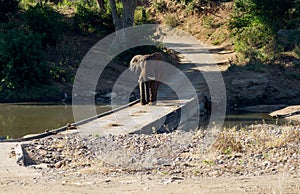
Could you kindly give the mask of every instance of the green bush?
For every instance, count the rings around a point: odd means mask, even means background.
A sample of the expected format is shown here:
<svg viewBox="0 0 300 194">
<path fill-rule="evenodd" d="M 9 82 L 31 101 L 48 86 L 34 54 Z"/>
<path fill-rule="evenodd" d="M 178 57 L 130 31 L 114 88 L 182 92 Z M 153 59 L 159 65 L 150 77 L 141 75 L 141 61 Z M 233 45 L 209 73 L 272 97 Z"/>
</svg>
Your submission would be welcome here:
<svg viewBox="0 0 300 194">
<path fill-rule="evenodd" d="M 136 25 L 140 25 L 148 23 L 148 16 L 146 11 L 144 7 L 137 7 L 136 12 L 135 10 L 134 21 Z"/>
<path fill-rule="evenodd" d="M 75 29 L 78 29 L 85 33 L 98 32 L 111 32 L 115 29 L 114 28 L 112 17 L 111 15 L 106 13 L 100 14 L 98 9 L 94 7 L 90 7 L 89 5 L 82 4 L 78 4 L 76 9 L 76 13 L 74 19 L 74 25 Z"/>
<path fill-rule="evenodd" d="M 42 35 L 42 44 L 45 48 L 48 46 L 56 46 L 57 42 L 61 39 L 63 30 L 63 17 L 56 11 L 53 8 L 46 5 L 37 4 L 36 6 L 30 7 L 29 8 L 25 13 L 25 18 L 26 22 L 30 29 L 32 31 L 41 35 Z"/>
<path fill-rule="evenodd" d="M 0 0 L 0 22 L 8 22 L 9 20 L 9 14 L 16 13 L 14 12 L 18 11 L 19 0 Z"/>
<path fill-rule="evenodd" d="M 255 61 L 257 60 L 264 61 L 273 59 L 276 54 L 275 51 L 277 51 L 274 47 L 275 41 L 273 32 L 258 20 L 253 20 L 249 26 L 243 28 L 243 30 L 235 36 L 236 40 L 235 45 L 235 50 L 242 54 L 242 60 L 245 58 L 250 60 L 250 61 L 254 60 Z"/>
<path fill-rule="evenodd" d="M 278 52 L 282 51 L 282 47 L 277 40 L 277 32 L 281 29 L 291 27 L 290 21 L 299 18 L 299 16 L 296 5 L 297 0 L 290 0 L 286 1 L 276 0 L 236 0 L 234 3 L 234 7 L 229 27 L 232 32 L 232 34 L 235 38 L 235 49 L 245 58 L 252 60 L 258 60 L 262 61 L 271 60 L 278 56 Z"/>
<path fill-rule="evenodd" d="M 245 70 L 259 72 L 264 72 L 266 67 L 266 65 L 258 61 L 252 61 L 244 65 L 242 65 L 240 66 L 234 63 L 231 63 L 230 66 L 229 66 L 227 71 L 241 70 L 243 71 Z"/>
<path fill-rule="evenodd" d="M 47 83 L 49 79 L 49 71 L 45 63 L 43 58 L 44 54 L 41 42 L 42 37 L 38 34 L 35 34 L 28 30 L 22 29 L 11 29 L 13 30 L 8 30 L 0 34 L 0 70 L 1 90 L 19 90 L 23 88 L 28 88 L 35 85 Z"/>
</svg>

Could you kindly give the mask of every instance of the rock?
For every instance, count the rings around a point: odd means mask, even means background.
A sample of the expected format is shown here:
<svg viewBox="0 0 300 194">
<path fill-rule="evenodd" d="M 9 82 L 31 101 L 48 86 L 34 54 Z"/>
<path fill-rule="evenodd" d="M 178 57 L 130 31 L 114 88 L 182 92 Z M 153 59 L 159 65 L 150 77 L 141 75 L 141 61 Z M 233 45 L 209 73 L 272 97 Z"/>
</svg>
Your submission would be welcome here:
<svg viewBox="0 0 300 194">
<path fill-rule="evenodd" d="M 25 164 L 25 159 L 23 151 L 23 145 L 21 144 L 17 144 L 15 148 L 14 148 L 16 160 L 18 165 L 19 164 L 20 166 L 24 166 Z"/>
<path fill-rule="evenodd" d="M 249 101 L 258 101 L 263 98 L 263 96 L 268 85 L 268 80 L 264 77 L 260 75 L 251 78 L 237 79 L 233 79 L 231 82 L 230 92 L 234 95 L 232 97 L 236 99 L 236 101 L 248 102 Z"/>
<path fill-rule="evenodd" d="M 177 131 L 166 134 L 138 134 L 112 135 L 97 137 L 89 136 L 91 137 L 82 138 L 77 134 L 58 135 L 33 141 L 27 144 L 24 148 L 36 163 L 46 163 L 50 165 L 47 170 L 49 174 L 59 177 L 68 176 L 92 176 L 89 174 L 84 174 L 85 170 L 81 170 L 88 167 L 97 168 L 97 172 L 102 172 L 110 176 L 117 176 L 130 173 L 145 175 L 159 172 L 163 175 L 177 175 L 162 181 L 161 184 L 168 184 L 178 180 L 182 180 L 186 176 L 199 176 L 203 177 L 214 176 L 251 176 L 265 174 L 275 175 L 284 169 L 288 169 L 287 173 L 294 174 L 299 172 L 300 167 L 298 163 L 299 155 L 299 140 L 296 138 L 299 131 L 298 127 L 288 127 L 289 130 L 282 130 L 286 127 L 271 125 L 253 125 L 251 128 L 234 132 L 228 131 L 233 137 L 238 139 L 243 148 L 243 153 L 221 154 L 212 148 L 204 151 L 205 133 L 195 136 L 195 132 L 183 132 Z M 291 140 L 286 144 L 269 147 L 264 147 L 256 144 L 263 138 L 270 142 L 276 137 L 289 137 L 293 135 Z M 75 172 L 82 172 L 82 174 L 75 174 Z M 205 158 L 208 162 L 202 162 Z M 111 182 L 109 179 L 105 182 Z M 64 145 L 63 149 L 60 145 Z"/>
<path fill-rule="evenodd" d="M 299 81 L 292 80 L 286 79 L 286 72 L 279 69 L 275 69 L 272 67 L 262 67 L 261 72 L 257 72 L 249 70 L 240 71 L 238 68 L 230 71 L 225 72 L 223 75 L 226 86 L 226 91 L 228 103 L 232 106 L 232 105 L 237 104 L 240 106 L 245 106 L 261 104 L 300 104 L 300 97 L 299 99 L 300 92 L 300 88 L 295 86 L 298 84 L 299 86 Z"/>
<path fill-rule="evenodd" d="M 260 159 L 264 158 L 262 154 L 255 154 L 254 157 Z"/>
<path fill-rule="evenodd" d="M 57 161 L 59 162 L 55 163 L 54 167 L 55 165 L 55 168 L 61 168 L 64 164 L 64 162 L 62 161 Z"/>
<path fill-rule="evenodd" d="M 242 156 L 242 154 L 240 153 L 236 153 L 235 155 L 234 153 L 234 158 L 241 158 Z"/>
<path fill-rule="evenodd" d="M 270 166 L 270 162 L 268 161 L 264 161 L 262 164 L 263 167 L 268 168 Z"/>
<path fill-rule="evenodd" d="M 275 111 L 271 113 L 270 112 L 270 116 L 274 117 L 283 118 L 290 120 L 300 121 L 300 105 L 297 105 L 293 106 L 289 106 L 285 108 Z"/>
</svg>

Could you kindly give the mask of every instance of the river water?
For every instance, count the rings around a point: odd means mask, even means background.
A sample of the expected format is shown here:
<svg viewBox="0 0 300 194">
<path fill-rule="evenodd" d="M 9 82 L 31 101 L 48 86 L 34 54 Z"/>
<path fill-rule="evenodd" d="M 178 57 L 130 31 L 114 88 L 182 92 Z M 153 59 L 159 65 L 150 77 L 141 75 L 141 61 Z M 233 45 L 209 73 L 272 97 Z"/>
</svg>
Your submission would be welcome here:
<svg viewBox="0 0 300 194">
<path fill-rule="evenodd" d="M 22 104 L 18 103 L 16 104 L 0 104 L 0 137 L 18 138 L 28 134 L 32 134 L 39 133 L 43 132 L 48 129 L 55 129 L 64 126 L 68 123 L 72 123 L 74 122 L 72 109 L 71 105 L 57 104 L 29 103 Z M 275 120 L 271 118 L 268 114 L 264 113 L 254 113 L 237 111 L 235 112 L 231 112 L 226 115 L 225 126 L 244 125 L 260 123 L 275 123 Z M 97 106 L 97 112 L 98 114 L 102 113 L 111 109 L 111 106 Z"/>
<path fill-rule="evenodd" d="M 40 103 L 26 103 L 22 104 L 18 103 L 16 104 L 0 104 L 0 137 L 18 138 L 28 134 L 32 134 L 44 132 L 45 130 L 49 129 L 49 130 L 58 128 L 64 126 L 68 123 L 72 123 L 74 122 L 72 109 L 71 105 L 58 104 Z M 110 106 L 97 106 L 97 113 L 99 114 L 109 110 L 111 110 Z"/>
</svg>

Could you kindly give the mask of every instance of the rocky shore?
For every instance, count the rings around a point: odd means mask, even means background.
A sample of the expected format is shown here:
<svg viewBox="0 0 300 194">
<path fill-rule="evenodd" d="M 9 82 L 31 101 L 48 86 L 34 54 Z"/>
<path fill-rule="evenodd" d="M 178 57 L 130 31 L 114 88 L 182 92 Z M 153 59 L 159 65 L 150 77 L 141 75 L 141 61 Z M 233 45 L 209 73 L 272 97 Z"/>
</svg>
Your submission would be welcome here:
<svg viewBox="0 0 300 194">
<path fill-rule="evenodd" d="M 152 175 L 162 174 L 170 177 L 169 181 L 193 177 L 230 177 L 270 175 L 274 175 L 285 173 L 296 177 L 300 177 L 300 126 L 253 125 L 245 127 L 225 129 L 214 134 L 209 133 L 204 130 L 200 130 L 191 132 L 177 131 L 166 134 L 132 134 L 115 136 L 111 135 L 102 137 L 93 137 L 81 138 L 78 134 L 57 135 L 33 141 L 25 145 L 26 156 L 25 165 L 33 167 L 46 175 L 51 179 L 58 179 L 68 176 L 96 176 L 100 174 L 107 176 L 120 176 L 133 174 L 148 175 Z"/>
</svg>

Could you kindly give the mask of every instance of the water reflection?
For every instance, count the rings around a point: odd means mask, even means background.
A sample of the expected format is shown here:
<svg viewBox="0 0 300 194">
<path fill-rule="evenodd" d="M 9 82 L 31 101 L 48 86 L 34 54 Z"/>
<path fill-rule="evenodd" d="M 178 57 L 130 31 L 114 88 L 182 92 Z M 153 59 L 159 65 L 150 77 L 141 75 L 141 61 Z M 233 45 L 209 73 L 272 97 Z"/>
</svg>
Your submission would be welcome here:
<svg viewBox="0 0 300 194">
<path fill-rule="evenodd" d="M 224 126 L 231 127 L 233 126 L 243 124 L 241 125 L 260 124 L 273 124 L 277 123 L 276 119 L 272 118 L 268 113 L 256 113 L 244 111 L 233 111 L 228 113 L 227 112 L 224 124 Z"/>
<path fill-rule="evenodd" d="M 43 104 L 38 103 L 33 104 L 0 104 L 0 136 L 4 137 L 8 136 L 12 138 L 16 138 L 21 137 L 28 134 L 39 133 L 44 131 L 47 129 L 54 129 L 65 125 L 68 123 L 72 123 L 74 122 L 72 109 L 72 105 Z M 97 114 L 107 111 L 111 109 L 109 106 L 97 106 Z"/>
</svg>

